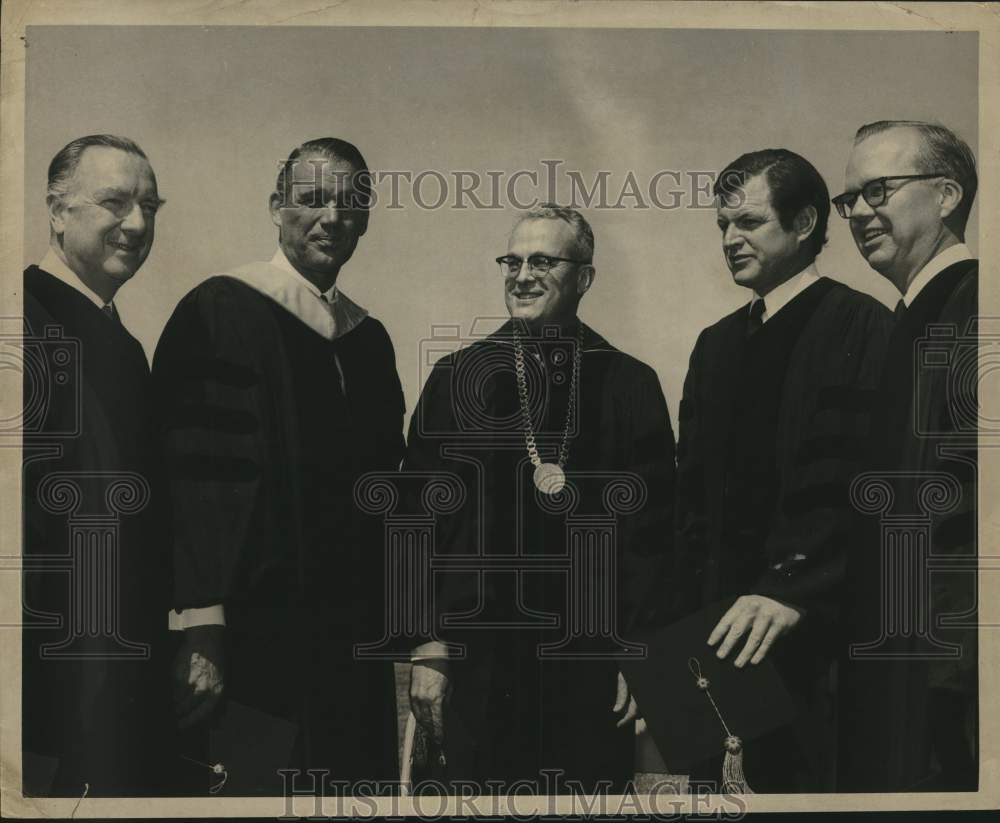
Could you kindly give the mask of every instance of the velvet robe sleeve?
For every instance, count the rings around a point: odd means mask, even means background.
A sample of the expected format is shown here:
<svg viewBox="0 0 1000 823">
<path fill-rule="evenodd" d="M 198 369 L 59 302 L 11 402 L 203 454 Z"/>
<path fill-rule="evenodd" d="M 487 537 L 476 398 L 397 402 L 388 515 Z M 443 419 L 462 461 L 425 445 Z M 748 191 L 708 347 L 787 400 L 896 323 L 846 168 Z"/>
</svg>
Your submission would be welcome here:
<svg viewBox="0 0 1000 823">
<path fill-rule="evenodd" d="M 704 447 L 702 427 L 701 378 L 703 367 L 705 331 L 699 335 L 690 357 L 679 409 L 679 439 L 677 447 L 677 482 L 674 544 L 665 587 L 667 594 L 666 616 L 672 619 L 691 613 L 703 604 L 704 578 L 709 557 L 708 501 L 705 493 L 707 453 Z"/>
<path fill-rule="evenodd" d="M 463 437 L 456 415 L 453 397 L 452 375 L 463 352 L 459 352 L 445 357 L 435 365 L 421 393 L 410 422 L 400 481 L 402 485 L 402 503 L 408 514 L 426 516 L 424 490 L 436 475 L 457 492 L 461 501 L 453 510 L 435 513 L 435 552 L 447 555 L 476 553 L 483 542 L 478 530 L 483 516 L 478 491 L 483 483 L 474 465 L 458 458 L 448 447 L 454 447 Z M 430 618 L 429 631 L 418 631 L 405 638 L 412 647 L 432 639 L 443 640 L 453 639 L 441 627 L 442 614 L 470 611 L 478 607 L 482 599 L 490 596 L 491 575 L 479 575 L 471 571 L 452 571 L 438 576 L 411 580 L 408 585 L 425 587 L 413 596 L 426 603 L 433 586 L 434 608 Z M 487 586 L 487 591 L 480 592 L 480 584 Z"/>
<path fill-rule="evenodd" d="M 872 299 L 846 290 L 829 295 L 800 340 L 787 376 L 780 415 L 777 456 L 781 484 L 765 545 L 768 568 L 747 593 L 761 594 L 802 609 L 812 626 L 830 630 L 837 619 L 839 588 L 843 580 L 852 515 L 848 489 L 863 464 L 874 402 L 893 320 L 888 310 Z"/>
<path fill-rule="evenodd" d="M 948 473 L 959 485 L 958 503 L 947 512 L 932 515 L 931 547 L 936 556 L 961 558 L 968 562 L 977 556 L 977 492 L 979 435 L 970 437 L 972 431 L 989 432 L 989 421 L 978 419 L 976 412 L 980 410 L 977 380 L 971 378 L 974 347 L 983 347 L 980 337 L 975 343 L 971 340 L 970 325 L 978 316 L 978 268 L 963 279 L 950 297 L 937 322 L 955 329 L 950 369 L 919 364 L 920 380 L 914 399 L 920 404 L 917 415 L 934 435 L 927 437 L 911 436 L 908 441 L 909 453 L 907 463 L 926 471 Z M 977 688 L 979 655 L 977 645 L 977 571 L 964 568 L 935 572 L 931 577 L 932 611 L 945 623 L 954 621 L 957 625 L 940 627 L 934 632 L 942 641 L 961 645 L 959 658 L 934 660 L 929 663 L 929 686 L 975 695 Z"/>
<path fill-rule="evenodd" d="M 278 402 L 264 377 L 259 349 L 265 344 L 266 319 L 254 313 L 255 301 L 247 299 L 244 287 L 226 278 L 213 278 L 181 301 L 165 328 L 155 353 L 153 373 L 160 418 L 161 441 L 171 490 L 175 570 L 175 608 L 182 609 L 223 603 L 243 590 L 264 564 L 262 555 L 279 533 L 270 502 L 277 492 L 267 484 L 273 448 L 271 412 Z"/>
</svg>

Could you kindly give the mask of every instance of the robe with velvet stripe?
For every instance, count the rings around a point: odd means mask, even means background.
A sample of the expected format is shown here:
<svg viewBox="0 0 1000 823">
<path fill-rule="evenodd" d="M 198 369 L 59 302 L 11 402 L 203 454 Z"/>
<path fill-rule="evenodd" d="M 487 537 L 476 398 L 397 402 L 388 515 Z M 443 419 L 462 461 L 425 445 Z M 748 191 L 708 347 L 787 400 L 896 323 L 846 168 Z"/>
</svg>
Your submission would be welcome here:
<svg viewBox="0 0 1000 823">
<path fill-rule="evenodd" d="M 890 640 L 882 651 L 896 659 L 845 659 L 841 661 L 841 712 L 840 791 L 975 790 L 977 783 L 978 672 L 976 574 L 977 538 L 978 393 L 977 379 L 978 260 L 967 260 L 951 265 L 936 275 L 916 296 L 893 331 L 879 388 L 879 410 L 865 467 L 867 471 L 902 473 L 890 479 L 894 514 L 920 514 L 929 503 L 934 509 L 935 495 L 919 500 L 920 479 L 943 474 L 946 479 L 937 502 L 946 510 L 929 513 L 930 548 L 939 566 L 929 578 L 930 612 L 920 613 L 936 642 L 958 646 L 958 656 L 911 659 L 930 644 L 909 630 Z M 844 643 L 871 642 L 881 637 L 885 596 L 881 575 L 882 554 L 878 515 L 860 516 L 849 559 Z M 940 568 L 953 560 L 958 565 L 950 570 Z M 915 629 L 917 613 L 910 611 Z M 896 592 L 910 588 L 902 583 Z"/>
<path fill-rule="evenodd" d="M 223 604 L 227 621 L 227 698 L 296 724 L 298 733 L 289 767 L 329 769 L 331 779 L 387 779 L 396 774 L 395 715 L 391 663 L 354 660 L 353 645 L 378 641 L 384 632 L 382 524 L 355 506 L 354 483 L 365 471 L 396 471 L 401 460 L 403 399 L 391 343 L 383 325 L 369 316 L 343 335 L 328 340 L 269 297 L 234 277 L 218 276 L 193 289 L 178 305 L 159 342 L 153 369 L 172 496 L 176 585 L 173 604 L 180 609 Z M 272 785 L 258 787 L 261 794 L 281 794 L 278 775 Z"/>
<path fill-rule="evenodd" d="M 893 316 L 878 302 L 830 279 L 822 278 L 795 297 L 748 338 L 746 305 L 701 332 L 692 354 L 681 403 L 678 460 L 677 534 L 672 610 L 678 617 L 717 600 L 751 594 L 763 595 L 804 610 L 804 617 L 794 632 L 778 640 L 771 654 L 793 695 L 801 699 L 803 709 L 823 710 L 816 730 L 826 729 L 829 748 L 833 722 L 816 689 L 835 653 L 846 544 L 852 521 L 848 487 L 860 467 L 870 425 L 871 409 Z M 810 774 L 784 774 L 787 790 L 799 790 L 805 781 L 830 778 L 830 764 L 817 761 Z M 802 748 L 815 754 L 820 746 L 805 743 Z"/>
</svg>

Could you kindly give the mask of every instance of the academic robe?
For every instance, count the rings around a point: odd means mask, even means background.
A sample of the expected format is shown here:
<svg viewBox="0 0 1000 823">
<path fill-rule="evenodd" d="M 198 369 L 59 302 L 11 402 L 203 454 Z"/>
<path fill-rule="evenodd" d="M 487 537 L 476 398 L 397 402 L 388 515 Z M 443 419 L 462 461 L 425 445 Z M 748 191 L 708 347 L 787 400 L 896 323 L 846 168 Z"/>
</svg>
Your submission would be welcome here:
<svg viewBox="0 0 1000 823">
<path fill-rule="evenodd" d="M 616 696 L 618 664 L 613 655 L 628 652 L 628 636 L 653 615 L 663 561 L 669 556 L 674 476 L 674 442 L 667 407 L 655 372 L 584 325 L 577 408 L 572 420 L 566 475 L 572 491 L 550 500 L 535 490 L 520 417 L 511 321 L 493 334 L 439 361 L 429 376 L 410 425 L 404 473 L 449 473 L 465 492 L 460 506 L 436 517 L 434 555 L 441 562 L 433 577 L 435 637 L 462 646 L 464 657 L 450 661 L 453 691 L 445 713 L 445 750 L 450 780 L 473 780 L 485 791 L 486 780 L 529 781 L 540 794 L 559 794 L 559 787 L 540 773 L 544 769 L 560 769 L 560 780 L 578 780 L 583 787 L 621 787 L 633 774 L 634 725 L 616 729 L 612 709 Z M 555 463 L 564 434 L 576 343 L 572 333 L 563 338 L 525 338 L 526 377 L 540 459 Z M 614 523 L 603 565 L 569 567 L 568 559 L 581 557 L 580 544 L 601 539 L 579 536 L 590 527 L 588 523 Z M 561 651 L 577 658 L 543 656 L 539 645 L 564 642 Z M 574 632 L 593 618 L 601 629 Z M 463 568 L 447 567 L 448 561 L 467 562 Z"/>
<path fill-rule="evenodd" d="M 297 729 L 291 753 L 278 767 L 328 769 L 328 780 L 398 780 L 392 665 L 388 662 L 354 659 L 354 644 L 376 642 L 383 634 L 383 551 L 380 521 L 365 515 L 354 503 L 354 484 L 365 471 L 397 471 L 402 455 L 403 399 L 391 342 L 382 324 L 368 316 L 346 333 L 328 340 L 266 294 L 233 276 L 216 276 L 199 285 L 180 302 L 163 332 L 154 360 L 153 373 L 162 420 L 162 438 L 172 492 L 176 580 L 174 606 L 180 609 L 222 604 L 225 610 L 227 654 L 225 698 L 291 724 Z M 284 785 L 276 773 L 272 784 L 258 786 L 260 794 L 281 795 Z M 298 791 L 311 784 L 304 774 L 294 784 Z"/>
<path fill-rule="evenodd" d="M 831 788 L 833 720 L 826 681 L 835 651 L 839 597 L 850 518 L 849 484 L 858 470 L 870 423 L 870 409 L 893 316 L 875 300 L 827 278 L 821 278 L 792 299 L 750 335 L 746 305 L 701 332 L 691 356 L 681 404 L 678 455 L 677 546 L 673 568 L 673 613 L 678 617 L 717 601 L 756 593 L 797 608 L 804 615 L 796 629 L 778 640 L 769 654 L 796 703 L 798 718 L 791 732 L 783 731 L 746 746 L 744 770 L 753 791 L 819 791 Z M 721 756 L 701 778 L 721 780 Z M 739 640 L 728 658 L 734 660 L 745 641 Z"/>
<path fill-rule="evenodd" d="M 942 270 L 922 289 L 901 316 L 893 332 L 880 385 L 878 409 L 865 470 L 888 475 L 892 506 L 886 511 L 860 514 L 849 560 L 844 645 L 876 642 L 884 633 L 883 551 L 879 515 L 916 517 L 929 526 L 929 549 L 938 565 L 928 580 L 929 611 L 917 592 L 911 627 L 927 624 L 929 638 L 898 624 L 899 636 L 886 636 L 880 653 L 897 659 L 846 657 L 841 663 L 840 791 L 975 790 L 977 785 L 977 737 L 978 681 L 976 573 L 977 386 L 976 373 L 978 260 L 967 260 Z M 939 644 L 953 644 L 958 648 L 957 657 L 941 657 Z M 925 480 L 936 475 L 936 494 L 920 494 Z M 925 569 L 911 567 L 911 580 L 927 579 Z M 896 591 L 908 588 L 901 580 Z"/>
<path fill-rule="evenodd" d="M 24 271 L 25 341 L 23 467 L 24 537 L 24 610 L 22 691 L 25 792 L 29 795 L 80 796 L 151 795 L 169 791 L 171 705 L 169 692 L 166 612 L 169 606 L 170 572 L 161 472 L 154 446 L 150 372 L 142 347 L 117 319 L 110 318 L 86 296 L 35 265 Z"/>
</svg>

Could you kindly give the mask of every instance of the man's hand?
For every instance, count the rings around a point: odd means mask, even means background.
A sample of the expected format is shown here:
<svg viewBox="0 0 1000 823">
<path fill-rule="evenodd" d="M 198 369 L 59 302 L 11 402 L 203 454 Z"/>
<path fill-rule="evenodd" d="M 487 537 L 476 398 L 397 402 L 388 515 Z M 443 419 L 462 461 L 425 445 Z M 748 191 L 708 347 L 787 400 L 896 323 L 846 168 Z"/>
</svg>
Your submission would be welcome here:
<svg viewBox="0 0 1000 823">
<path fill-rule="evenodd" d="M 638 717 L 638 707 L 634 697 L 631 695 L 629 687 L 623 674 L 619 671 L 617 685 L 617 695 L 615 703 L 612 710 L 616 715 L 624 711 L 624 713 L 616 723 L 616 727 L 621 728 Z"/>
<path fill-rule="evenodd" d="M 444 740 L 444 710 L 450 698 L 451 687 L 448 659 L 442 658 L 414 659 L 411 670 L 410 693 L 411 708 L 416 720 L 433 738 L 438 745 L 442 745 Z"/>
<path fill-rule="evenodd" d="M 180 728 L 188 728 L 202 721 L 209 716 L 217 704 L 224 690 L 224 627 L 220 625 L 203 625 L 184 630 L 184 639 L 175 659 L 173 672 L 175 712 Z"/>
<path fill-rule="evenodd" d="M 778 638 L 796 626 L 802 617 L 799 611 L 770 598 L 759 595 L 747 595 L 739 598 L 720 620 L 711 633 L 707 641 L 709 645 L 714 645 L 725 638 L 716 653 L 717 658 L 724 660 L 742 635 L 749 631 L 749 635 L 743 649 L 734 661 L 735 666 L 741 668 L 749 661 L 753 665 L 760 663 Z"/>
</svg>

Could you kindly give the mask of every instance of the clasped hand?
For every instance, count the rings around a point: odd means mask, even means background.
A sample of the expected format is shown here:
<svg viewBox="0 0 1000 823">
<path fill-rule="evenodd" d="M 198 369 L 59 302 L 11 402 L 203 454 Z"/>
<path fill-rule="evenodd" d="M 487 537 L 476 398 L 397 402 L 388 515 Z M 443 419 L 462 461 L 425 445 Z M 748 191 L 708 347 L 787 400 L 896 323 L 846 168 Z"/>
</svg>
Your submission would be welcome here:
<svg viewBox="0 0 1000 823">
<path fill-rule="evenodd" d="M 194 627 L 184 630 L 184 639 L 175 659 L 173 671 L 175 711 L 180 728 L 187 728 L 200 722 L 209 716 L 223 694 L 224 688 L 224 630 L 222 626 L 211 625 Z"/>
</svg>

